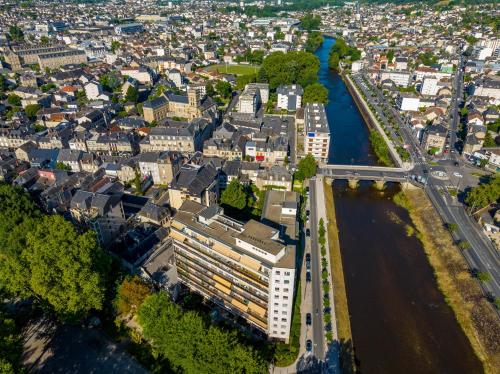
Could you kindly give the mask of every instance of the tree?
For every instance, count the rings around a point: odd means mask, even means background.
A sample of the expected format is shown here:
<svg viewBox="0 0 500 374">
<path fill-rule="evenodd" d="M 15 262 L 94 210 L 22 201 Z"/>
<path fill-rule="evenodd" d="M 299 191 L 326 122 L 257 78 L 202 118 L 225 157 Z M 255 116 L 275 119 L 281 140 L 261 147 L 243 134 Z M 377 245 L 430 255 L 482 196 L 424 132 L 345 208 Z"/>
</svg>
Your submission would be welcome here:
<svg viewBox="0 0 500 374">
<path fill-rule="evenodd" d="M 216 83 L 215 87 L 216 91 L 224 98 L 226 98 L 226 99 L 230 97 L 232 92 L 232 87 L 230 83 L 225 81 L 220 80 Z"/>
<path fill-rule="evenodd" d="M 25 107 L 25 112 L 27 117 L 32 120 L 36 119 L 36 115 L 39 110 L 41 109 L 41 105 L 37 104 L 30 104 Z"/>
<path fill-rule="evenodd" d="M 112 53 L 114 53 L 119 49 L 121 48 L 121 43 L 118 41 L 112 41 L 111 44 L 111 49 Z"/>
<path fill-rule="evenodd" d="M 46 36 L 42 36 L 40 40 L 40 44 L 43 46 L 47 46 L 50 42 L 50 39 Z"/>
<path fill-rule="evenodd" d="M 479 209 L 484 207 L 492 203 L 497 202 L 500 198 L 500 175 L 496 174 L 490 178 L 487 182 L 474 187 L 468 192 L 466 197 L 465 202 L 474 209 Z"/>
<path fill-rule="evenodd" d="M 268 55 L 263 61 L 261 68 L 258 73 L 257 81 L 262 82 L 268 82 L 271 90 L 275 90 L 279 85 L 299 84 L 304 88 L 313 83 L 317 82 L 318 77 L 317 75 L 319 68 L 319 59 L 311 53 L 300 51 L 293 51 L 288 53 L 278 52 L 274 52 Z"/>
<path fill-rule="evenodd" d="M 33 201 L 30 198 L 22 189 L 5 184 L 0 184 L 0 244 L 0 283 L 7 291 L 13 295 L 23 298 L 33 296 L 28 277 L 30 271 L 29 266 L 24 255 L 27 245 L 26 241 L 28 232 L 32 230 L 41 216 L 40 212 Z"/>
<path fill-rule="evenodd" d="M 56 169 L 61 170 L 67 171 L 71 171 L 71 167 L 70 166 L 65 164 L 61 162 L 57 162 L 56 165 Z"/>
<path fill-rule="evenodd" d="M 240 343 L 235 332 L 228 332 L 215 326 L 210 326 L 195 312 L 190 311 L 184 312 L 176 305 L 170 301 L 164 291 L 150 296 L 142 303 L 138 313 L 138 320 L 143 330 L 144 337 L 150 342 L 156 352 L 170 361 L 173 366 L 181 368 L 182 372 L 187 374 L 204 373 L 244 373 L 251 374 L 264 373 L 268 371 L 266 363 L 257 353 L 250 348 Z"/>
<path fill-rule="evenodd" d="M 44 217 L 27 235 L 27 248 L 24 255 L 29 265 L 29 272 L 25 274 L 35 295 L 49 304 L 62 319 L 78 319 L 84 317 L 93 309 L 98 310 L 102 308 L 104 299 L 106 275 L 110 264 L 109 259 L 99 246 L 93 231 L 78 233 L 72 224 L 59 215 Z"/>
<path fill-rule="evenodd" d="M 210 82 L 208 82 L 206 86 L 206 95 L 211 97 L 215 96 L 216 93 L 212 83 Z"/>
<path fill-rule="evenodd" d="M 21 106 L 21 102 L 22 98 L 19 96 L 15 94 L 9 94 L 7 98 L 7 102 L 12 106 Z"/>
<path fill-rule="evenodd" d="M 141 174 L 136 169 L 135 173 L 135 177 L 133 182 L 134 184 L 135 192 L 137 195 L 141 195 L 143 194 L 142 187 Z M 154 127 L 152 123 L 149 125 L 152 127 Z"/>
<path fill-rule="evenodd" d="M 301 181 L 307 178 L 311 178 L 312 176 L 316 175 L 317 168 L 317 164 L 315 159 L 314 158 L 311 154 L 307 154 L 305 157 L 300 160 L 297 166 L 297 170 L 294 175 L 296 179 Z"/>
<path fill-rule="evenodd" d="M 326 233 L 324 222 L 323 218 L 321 218 L 319 222 L 319 227 L 318 232 L 319 238 L 318 242 L 323 246 L 325 245 L 326 241 L 325 235 Z"/>
<path fill-rule="evenodd" d="M 139 94 L 137 88 L 130 86 L 127 90 L 124 100 L 127 102 L 137 103 Z"/>
<path fill-rule="evenodd" d="M 118 294 L 116 304 L 117 309 L 120 314 L 124 315 L 128 315 L 130 312 L 135 313 L 141 305 L 146 298 L 151 294 L 151 288 L 145 283 L 137 276 L 127 278 L 123 281 L 118 290 Z"/>
<path fill-rule="evenodd" d="M 394 50 L 391 49 L 387 54 L 387 58 L 389 63 L 392 63 L 394 58 Z"/>
<path fill-rule="evenodd" d="M 18 370 L 20 365 L 21 358 L 23 350 L 22 341 L 17 327 L 13 318 L 4 311 L 0 309 L 0 373 L 7 374 L 19 372 L 23 372 Z"/>
<path fill-rule="evenodd" d="M 485 138 L 484 137 L 483 147 L 494 147 L 497 145 L 495 141 L 491 135 L 489 131 L 486 131 Z"/>
<path fill-rule="evenodd" d="M 23 41 L 24 39 L 24 34 L 22 30 L 17 26 L 14 25 L 9 27 L 9 35 L 12 40 L 19 41 Z"/>
<path fill-rule="evenodd" d="M 240 183 L 238 179 L 233 179 L 226 188 L 223 192 L 221 196 L 221 203 L 235 209 L 242 210 L 247 206 L 247 195 L 245 191 L 245 187 Z"/>
<path fill-rule="evenodd" d="M 487 282 L 491 280 L 492 278 L 490 273 L 486 272 L 478 272 L 477 274 L 477 278 L 482 282 Z"/>
<path fill-rule="evenodd" d="M 315 83 L 306 87 L 304 91 L 303 100 L 304 103 L 321 103 L 326 104 L 328 101 L 328 91 L 325 86 L 320 83 Z"/>
<path fill-rule="evenodd" d="M 321 17 L 318 15 L 316 16 L 310 13 L 308 13 L 301 18 L 300 19 L 302 29 L 309 31 L 315 30 L 319 29 L 321 22 Z"/>
</svg>

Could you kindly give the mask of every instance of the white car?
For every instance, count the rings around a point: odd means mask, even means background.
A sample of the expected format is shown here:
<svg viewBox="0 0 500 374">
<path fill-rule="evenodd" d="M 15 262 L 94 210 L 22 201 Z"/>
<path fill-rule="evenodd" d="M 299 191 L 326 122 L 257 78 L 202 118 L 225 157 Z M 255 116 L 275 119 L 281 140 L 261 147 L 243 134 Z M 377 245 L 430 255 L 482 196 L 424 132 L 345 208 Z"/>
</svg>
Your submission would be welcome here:
<svg viewBox="0 0 500 374">
<path fill-rule="evenodd" d="M 462 178 L 463 177 L 462 174 L 461 174 L 458 172 L 454 172 L 453 175 L 458 178 Z"/>
</svg>

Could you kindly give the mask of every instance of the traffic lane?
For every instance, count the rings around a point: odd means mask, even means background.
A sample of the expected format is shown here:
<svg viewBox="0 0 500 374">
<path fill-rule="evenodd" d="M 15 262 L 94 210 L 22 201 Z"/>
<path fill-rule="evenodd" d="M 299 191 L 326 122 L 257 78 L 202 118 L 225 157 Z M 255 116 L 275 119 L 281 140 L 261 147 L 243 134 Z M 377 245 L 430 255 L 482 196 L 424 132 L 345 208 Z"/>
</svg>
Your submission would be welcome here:
<svg viewBox="0 0 500 374">
<path fill-rule="evenodd" d="M 324 342 L 323 312 L 321 304 L 321 290 L 319 264 L 319 249 L 317 237 L 318 233 L 317 220 L 316 197 L 315 182 L 310 180 L 309 184 L 310 194 L 310 208 L 311 254 L 311 287 L 313 294 L 312 313 L 313 345 L 313 353 L 319 360 L 323 361 L 325 355 Z"/>
</svg>

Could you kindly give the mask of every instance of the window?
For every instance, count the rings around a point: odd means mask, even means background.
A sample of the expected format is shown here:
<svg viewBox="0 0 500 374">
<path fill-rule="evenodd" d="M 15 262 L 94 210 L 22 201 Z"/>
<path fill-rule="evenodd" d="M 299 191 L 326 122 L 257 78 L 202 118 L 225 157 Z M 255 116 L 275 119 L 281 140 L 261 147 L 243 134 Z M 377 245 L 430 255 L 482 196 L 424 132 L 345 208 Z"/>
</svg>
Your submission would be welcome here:
<svg viewBox="0 0 500 374">
<path fill-rule="evenodd" d="M 275 287 L 275 291 L 279 291 L 281 289 L 279 287 Z"/>
<path fill-rule="evenodd" d="M 284 273 L 286 274 L 285 275 L 289 276 L 290 274 L 290 272 L 288 271 Z"/>
<path fill-rule="evenodd" d="M 275 296 L 275 299 L 279 299 L 279 295 L 277 293 Z"/>
<path fill-rule="evenodd" d="M 289 284 L 291 282 L 288 280 L 284 280 L 285 285 L 286 284 Z"/>
<path fill-rule="evenodd" d="M 274 314 L 278 314 L 278 310 L 274 310 Z"/>
<path fill-rule="evenodd" d="M 274 303 L 274 306 L 279 306 L 279 303 Z"/>
<path fill-rule="evenodd" d="M 288 320 L 286 318 L 282 318 L 281 320 L 282 322 L 286 322 Z"/>
<path fill-rule="evenodd" d="M 284 301 L 285 300 L 288 300 L 288 296 L 283 296 Z"/>
<path fill-rule="evenodd" d="M 278 321 L 278 317 L 274 317 L 273 319 L 274 321 Z"/>
<path fill-rule="evenodd" d="M 282 315 L 287 315 L 287 311 L 282 311 Z"/>
<path fill-rule="evenodd" d="M 275 283 L 279 284 L 281 282 L 279 281 L 281 280 L 277 279 L 276 278 Z"/>
<path fill-rule="evenodd" d="M 285 335 L 286 333 L 287 332 L 283 331 L 282 330 L 281 335 Z"/>
<path fill-rule="evenodd" d="M 290 290 L 287 288 L 286 288 L 282 291 L 287 292 Z"/>
<path fill-rule="evenodd" d="M 280 271 L 276 271 L 275 273 L 276 275 L 280 275 Z"/>
<path fill-rule="evenodd" d="M 281 306 L 285 307 L 288 307 L 288 304 L 284 304 Z"/>
</svg>

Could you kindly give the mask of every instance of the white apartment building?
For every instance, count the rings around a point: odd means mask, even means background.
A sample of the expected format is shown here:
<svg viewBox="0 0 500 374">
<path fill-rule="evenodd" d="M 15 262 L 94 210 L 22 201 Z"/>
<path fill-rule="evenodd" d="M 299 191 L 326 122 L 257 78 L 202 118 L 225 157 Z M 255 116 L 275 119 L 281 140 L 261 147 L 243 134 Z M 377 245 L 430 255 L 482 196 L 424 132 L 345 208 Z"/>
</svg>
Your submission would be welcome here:
<svg viewBox="0 0 500 374">
<path fill-rule="evenodd" d="M 313 103 L 305 105 L 304 116 L 305 131 L 304 142 L 304 152 L 307 154 L 311 154 L 316 160 L 324 162 L 328 161 L 330 138 L 330 131 L 325 109 L 324 105 L 319 103 Z"/>
<path fill-rule="evenodd" d="M 207 207 L 193 201 L 185 201 L 172 219 L 170 236 L 173 240 L 176 266 L 180 281 L 213 303 L 244 319 L 250 324 L 264 332 L 271 338 L 288 341 L 290 331 L 295 283 L 295 245 L 287 244 L 280 236 L 280 229 L 254 220 L 243 223 L 234 220 L 224 214 L 222 208 L 216 205 Z M 295 216 L 289 214 L 290 218 L 295 221 Z"/>
</svg>

